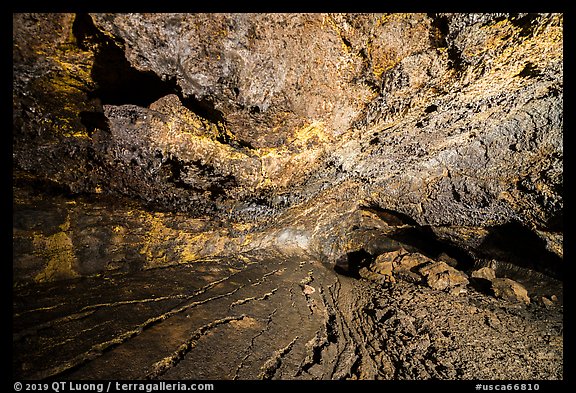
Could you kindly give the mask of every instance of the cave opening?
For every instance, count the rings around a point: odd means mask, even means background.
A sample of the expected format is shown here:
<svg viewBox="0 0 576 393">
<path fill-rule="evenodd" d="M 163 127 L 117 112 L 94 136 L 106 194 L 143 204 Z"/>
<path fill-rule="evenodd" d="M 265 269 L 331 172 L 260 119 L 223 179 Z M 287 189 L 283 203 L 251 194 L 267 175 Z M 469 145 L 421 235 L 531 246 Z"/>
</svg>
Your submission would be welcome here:
<svg viewBox="0 0 576 393">
<path fill-rule="evenodd" d="M 85 50 L 90 50 L 94 52 L 94 60 L 91 75 L 97 85 L 96 89 L 89 94 L 90 99 L 99 99 L 102 104 L 118 105 L 131 104 L 146 107 L 158 99 L 169 94 L 175 93 L 175 80 L 164 81 L 151 71 L 140 71 L 134 68 L 128 61 L 118 43 L 100 31 L 95 25 L 90 15 L 83 13 L 78 13 L 73 23 L 73 31 L 80 49 Z"/>
<path fill-rule="evenodd" d="M 488 228 L 488 234 L 479 246 L 472 251 L 457 245 L 448 240 L 439 238 L 434 232 L 432 227 L 427 225 L 413 227 L 391 235 L 390 238 L 413 247 L 433 259 L 444 253 L 458 261 L 458 268 L 469 272 L 480 267 L 479 261 L 497 260 L 496 271 L 506 275 L 529 276 L 535 272 L 557 280 L 562 280 L 562 274 L 563 266 L 561 257 L 547 249 L 546 242 L 533 231 L 518 223 L 514 222 Z"/>
<path fill-rule="evenodd" d="M 345 254 L 336 260 L 334 267 L 335 272 L 342 275 L 350 277 L 359 279 L 360 277 L 359 271 L 363 266 L 367 265 L 374 260 L 375 256 L 364 249 L 360 249 L 358 250 L 352 251 Z"/>
<path fill-rule="evenodd" d="M 178 96 L 183 106 L 203 118 L 220 127 L 226 123 L 223 113 L 215 108 L 214 103 L 209 97 L 197 98 L 192 95 L 185 96 L 175 78 L 168 78 L 164 80 L 152 71 L 141 71 L 132 66 L 126 57 L 121 47 L 123 42 L 118 42 L 107 36 L 96 27 L 90 15 L 86 13 L 77 13 L 72 28 L 79 49 L 94 51 L 94 61 L 91 76 L 98 87 L 87 95 L 89 99 L 98 99 L 102 105 L 124 105 L 129 104 L 146 107 L 166 95 L 173 94 Z M 104 116 L 102 112 L 84 112 L 81 119 L 89 131 L 102 126 Z M 221 143 L 227 143 L 226 138 L 222 137 Z"/>
<path fill-rule="evenodd" d="M 462 247 L 453 244 L 448 241 L 439 238 L 434 232 L 430 226 L 423 225 L 410 228 L 399 232 L 395 234 L 390 235 L 391 238 L 397 241 L 410 246 L 414 249 L 431 258 L 436 259 L 443 254 L 447 255 L 458 262 L 458 268 L 462 270 L 470 270 L 474 264 L 474 259 L 473 255 Z"/>
<path fill-rule="evenodd" d="M 351 236 L 355 239 L 367 239 L 363 246 L 347 252 L 336 259 L 334 269 L 338 274 L 358 278 L 360 268 L 369 265 L 378 255 L 404 247 L 409 252 L 418 252 L 432 259 L 437 260 L 448 257 L 457 268 L 468 273 L 487 265 L 492 265 L 498 275 L 519 279 L 528 283 L 540 280 L 562 280 L 562 258 L 548 249 L 546 242 L 533 231 L 519 223 L 514 222 L 488 228 L 488 232 L 479 246 L 472 249 L 459 245 L 447 238 L 440 237 L 431 225 L 419 225 L 411 216 L 392 210 L 371 206 L 361 208 L 374 213 L 389 225 L 399 227 L 392 233 L 384 233 L 378 230 L 362 228 L 353 225 Z M 561 217 L 556 220 L 561 222 Z"/>
<path fill-rule="evenodd" d="M 390 209 L 382 208 L 375 205 L 362 207 L 362 210 L 370 211 L 375 214 L 389 225 L 397 227 L 405 227 L 385 236 L 409 248 L 408 251 L 415 250 L 431 258 L 437 258 L 440 254 L 445 254 L 457 260 L 460 268 L 464 269 L 468 269 L 472 267 L 474 263 L 474 257 L 468 251 L 461 247 L 439 238 L 434 232 L 431 226 L 427 225 L 421 225 L 412 217 L 404 213 Z M 385 247 L 375 247 L 376 254 Z M 383 245 L 388 243 L 381 240 Z"/>
<path fill-rule="evenodd" d="M 547 249 L 546 242 L 530 229 L 519 223 L 514 222 L 489 228 L 489 235 L 485 237 L 478 249 L 480 255 L 486 258 L 492 258 L 503 261 L 513 269 L 518 268 L 538 272 L 562 281 L 562 273 L 563 267 L 562 258 Z"/>
</svg>

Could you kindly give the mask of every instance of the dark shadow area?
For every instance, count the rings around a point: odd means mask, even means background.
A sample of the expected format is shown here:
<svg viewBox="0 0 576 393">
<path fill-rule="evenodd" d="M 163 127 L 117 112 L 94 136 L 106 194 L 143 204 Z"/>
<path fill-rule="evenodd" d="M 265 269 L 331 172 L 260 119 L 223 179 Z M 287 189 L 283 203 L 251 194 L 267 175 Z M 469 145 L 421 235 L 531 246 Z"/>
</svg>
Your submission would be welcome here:
<svg viewBox="0 0 576 393">
<path fill-rule="evenodd" d="M 464 68 L 466 67 L 466 63 L 462 57 L 461 50 L 456 47 L 455 45 L 451 45 L 448 49 L 447 53 L 449 61 L 448 63 L 451 68 L 460 73 L 463 72 Z"/>
<path fill-rule="evenodd" d="M 235 177 L 231 175 L 221 175 L 213 166 L 204 164 L 197 160 L 187 162 L 176 157 L 170 157 L 164 161 L 164 165 L 168 167 L 170 172 L 169 182 L 180 188 L 200 193 L 206 190 L 210 193 L 210 197 L 213 201 L 220 197 L 225 196 L 226 190 L 237 186 Z M 196 173 L 198 177 L 212 180 L 210 184 L 205 188 L 192 184 L 185 180 L 189 172 Z"/>
<path fill-rule="evenodd" d="M 430 227 L 425 226 L 410 228 L 390 236 L 394 240 L 410 246 L 431 258 L 436 259 L 440 254 L 444 253 L 458 261 L 458 268 L 465 271 L 475 269 L 475 260 L 479 258 L 488 260 L 494 259 L 500 262 L 501 269 L 510 270 L 527 270 L 543 274 L 562 281 L 562 258 L 546 249 L 546 242 L 529 229 L 518 223 L 510 223 L 491 228 L 489 234 L 484 240 L 481 245 L 474 250 L 474 254 L 458 246 L 438 238 Z"/>
<path fill-rule="evenodd" d="M 474 258 L 469 252 L 460 247 L 438 238 L 429 226 L 421 226 L 413 219 L 404 213 L 388 209 L 384 209 L 374 205 L 361 207 L 361 209 L 376 215 L 390 226 L 398 227 L 395 232 L 387 234 L 376 228 L 361 228 L 354 226 L 348 237 L 355 243 L 364 245 L 361 250 L 350 252 L 342 256 L 336 262 L 334 269 L 337 273 L 357 278 L 359 269 L 363 266 L 370 263 L 380 254 L 397 250 L 403 248 L 410 252 L 417 252 L 425 255 L 433 259 L 438 259 L 443 253 L 457 261 L 459 269 L 466 270 L 474 266 Z"/>
<path fill-rule="evenodd" d="M 518 223 L 514 222 L 490 228 L 488 236 L 484 240 L 478 250 L 480 257 L 496 259 L 522 268 L 536 271 L 550 276 L 557 279 L 562 280 L 562 259 L 557 255 L 547 250 L 545 241 L 529 229 Z"/>
<path fill-rule="evenodd" d="M 215 109 L 215 104 L 211 100 L 207 98 L 197 99 L 192 96 L 184 97 L 180 87 L 176 85 L 175 81 L 172 81 L 175 87 L 175 92 L 174 94 L 178 95 L 183 106 L 190 110 L 199 116 L 217 125 L 222 124 L 223 126 L 226 122 L 222 112 Z"/>
<path fill-rule="evenodd" d="M 433 13 L 428 13 L 428 18 L 429 16 L 432 20 L 431 26 L 435 29 L 431 29 L 431 41 L 432 45 L 438 48 L 447 48 L 448 46 L 446 38 L 449 33 L 449 22 L 448 17 L 444 15 L 440 15 Z"/>
<path fill-rule="evenodd" d="M 433 259 L 437 259 L 441 254 L 445 254 L 458 261 L 458 269 L 465 270 L 473 266 L 474 262 L 472 255 L 461 247 L 451 244 L 438 238 L 429 226 L 418 226 L 401 231 L 399 233 L 389 236 L 393 239 L 401 243 L 411 246 L 414 249 L 409 251 L 418 251 L 427 256 Z"/>
<path fill-rule="evenodd" d="M 373 261 L 378 255 L 403 248 L 410 252 L 417 252 L 435 260 L 441 260 L 447 257 L 454 260 L 457 268 L 466 272 L 477 269 L 484 263 L 492 260 L 496 261 L 495 267 L 497 276 L 512 276 L 534 280 L 541 280 L 545 277 L 562 281 L 563 258 L 546 249 L 546 242 L 531 230 L 518 223 L 512 223 L 490 228 L 489 233 L 478 248 L 470 250 L 446 240 L 438 237 L 430 226 L 420 226 L 410 217 L 402 213 L 373 206 L 361 208 L 375 214 L 389 225 L 398 227 L 394 233 L 388 233 L 376 228 L 362 228 L 355 225 L 347 236 L 355 244 L 362 245 L 362 249 L 346 253 L 336 261 L 334 269 L 337 273 L 357 278 L 359 269 Z M 562 228 L 562 213 L 552 220 L 555 228 Z"/>
<path fill-rule="evenodd" d="M 526 37 L 532 34 L 534 30 L 538 25 L 538 23 L 534 23 L 540 18 L 540 15 L 535 13 L 528 13 L 525 15 L 521 16 L 518 14 L 510 16 L 510 22 L 516 27 L 520 28 L 520 37 Z"/>
<path fill-rule="evenodd" d="M 132 67 L 126 58 L 123 51 L 115 41 L 98 30 L 89 15 L 84 13 L 78 13 L 73 24 L 73 33 L 77 40 L 77 45 L 83 50 L 92 50 L 95 56 L 91 76 L 97 84 L 96 90 L 91 93 L 89 98 L 99 98 L 102 104 L 120 105 L 127 104 L 132 104 L 146 107 L 161 97 L 175 92 L 175 81 L 164 82 L 153 72 L 139 71 Z"/>
<path fill-rule="evenodd" d="M 445 15 L 434 13 L 427 13 L 428 17 L 432 19 L 431 26 L 432 26 L 430 40 L 432 45 L 437 48 L 447 49 L 448 58 L 450 67 L 459 73 L 463 71 L 466 66 L 466 64 L 461 54 L 461 50 L 457 48 L 453 41 L 453 37 L 454 33 L 450 35 L 449 18 Z"/>
<path fill-rule="evenodd" d="M 360 268 L 369 264 L 374 260 L 375 256 L 363 249 L 360 250 L 349 252 L 338 259 L 335 264 L 334 269 L 336 273 L 350 277 L 356 278 L 360 278 L 359 272 Z"/>
<path fill-rule="evenodd" d="M 492 289 L 492 283 L 490 280 L 483 278 L 473 277 L 469 277 L 469 282 L 471 286 L 471 287 L 480 292 L 493 296 L 494 293 Z"/>
<path fill-rule="evenodd" d="M 551 217 L 547 222 L 546 225 L 546 230 L 559 233 L 564 231 L 563 220 L 563 212 L 559 212 Z"/>
<path fill-rule="evenodd" d="M 223 114 L 214 108 L 214 103 L 207 98 L 197 99 L 192 96 L 184 97 L 175 79 L 162 80 L 158 75 L 151 71 L 140 71 L 133 67 L 126 58 L 123 50 L 118 43 L 97 29 L 90 15 L 83 13 L 78 13 L 73 24 L 73 33 L 77 40 L 77 44 L 80 49 L 93 51 L 95 56 L 91 75 L 98 87 L 88 95 L 90 99 L 98 98 L 103 105 L 124 105 L 129 104 L 147 107 L 160 98 L 170 94 L 177 94 L 183 106 L 205 119 L 215 124 L 226 123 Z M 87 128 L 92 126 L 89 121 Z"/>
<path fill-rule="evenodd" d="M 527 62 L 525 66 L 521 72 L 516 75 L 517 76 L 527 78 L 533 78 L 538 76 L 542 74 L 541 73 L 538 69 L 533 63 L 529 62 Z"/>
<path fill-rule="evenodd" d="M 359 208 L 362 210 L 370 212 L 377 215 L 381 219 L 389 225 L 393 226 L 410 225 L 414 226 L 418 225 L 416 221 L 409 216 L 403 213 L 389 209 L 383 209 L 378 206 L 374 205 L 370 205 Z"/>
<path fill-rule="evenodd" d="M 108 120 L 103 112 L 97 112 L 83 111 L 79 113 L 81 123 L 85 126 L 88 133 L 91 136 L 96 129 L 100 129 L 108 132 L 110 131 L 109 126 Z"/>
<path fill-rule="evenodd" d="M 14 171 L 12 178 L 12 187 L 28 188 L 33 196 L 41 195 L 56 196 L 63 196 L 67 198 L 71 198 L 75 195 L 67 185 L 61 184 L 49 179 L 35 176 L 27 172 Z"/>
</svg>

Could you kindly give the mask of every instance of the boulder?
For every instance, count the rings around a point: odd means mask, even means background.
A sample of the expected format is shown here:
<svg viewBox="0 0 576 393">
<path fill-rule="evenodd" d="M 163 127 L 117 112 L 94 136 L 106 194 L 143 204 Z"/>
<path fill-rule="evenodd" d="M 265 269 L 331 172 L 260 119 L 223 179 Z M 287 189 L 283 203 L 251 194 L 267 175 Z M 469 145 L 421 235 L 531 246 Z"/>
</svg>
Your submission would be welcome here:
<svg viewBox="0 0 576 393">
<path fill-rule="evenodd" d="M 463 287 L 469 283 L 467 275 L 463 272 L 453 268 L 446 263 L 441 261 L 437 261 L 426 265 L 419 269 L 419 271 L 426 279 L 427 285 L 434 289 L 441 290 L 449 290 L 455 287 Z"/>
<path fill-rule="evenodd" d="M 475 278 L 479 278 L 487 280 L 491 280 L 496 278 L 496 274 L 494 269 L 490 267 L 485 267 L 475 270 L 471 273 L 471 277 Z"/>
<path fill-rule="evenodd" d="M 492 284 L 492 290 L 494 294 L 497 298 L 501 298 L 511 302 L 514 302 L 528 304 L 530 303 L 530 299 L 527 290 L 521 284 L 511 279 L 507 278 L 496 278 L 491 280 Z"/>
</svg>

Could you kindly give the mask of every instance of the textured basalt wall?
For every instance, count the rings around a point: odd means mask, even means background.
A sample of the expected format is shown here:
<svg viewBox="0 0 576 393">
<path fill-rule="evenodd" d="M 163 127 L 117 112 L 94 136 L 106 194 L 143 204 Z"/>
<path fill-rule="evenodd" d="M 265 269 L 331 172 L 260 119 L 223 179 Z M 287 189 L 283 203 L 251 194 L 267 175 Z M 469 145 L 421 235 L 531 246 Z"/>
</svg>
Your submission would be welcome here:
<svg viewBox="0 0 576 393">
<path fill-rule="evenodd" d="M 563 15 L 555 14 L 13 14 L 13 155 L 16 184 L 49 184 L 67 195 L 121 196 L 144 202 L 149 210 L 184 213 L 191 221 L 171 217 L 185 233 L 170 250 L 169 263 L 272 246 L 285 252 L 304 252 L 332 264 L 350 251 L 377 249 L 382 238 L 408 226 L 480 260 L 498 259 L 558 275 L 561 268 L 563 203 Z M 91 260 L 92 268 L 83 269 L 90 257 L 81 247 L 99 247 L 104 255 L 112 255 L 119 234 L 94 234 L 99 242 L 88 242 L 78 223 L 64 224 L 75 208 L 61 201 L 63 216 L 53 222 L 65 235 L 49 233 L 41 226 L 15 225 L 15 270 L 38 277 L 59 277 L 40 273 L 55 263 L 47 248 L 62 247 L 73 276 L 107 268 Z M 144 255 L 155 260 L 144 237 L 135 240 Z M 155 221 L 143 213 L 137 217 L 153 228 Z M 15 206 L 25 206 L 32 197 L 15 198 Z M 117 225 L 123 219 L 112 211 L 107 219 Z M 205 247 L 205 239 L 218 239 L 218 247 Z M 528 243 L 530 251 L 518 254 Z"/>
<path fill-rule="evenodd" d="M 13 278 L 12 301 L 13 379 L 22 380 L 382 379 L 562 380 L 563 376 L 563 14 L 13 14 Z"/>
</svg>

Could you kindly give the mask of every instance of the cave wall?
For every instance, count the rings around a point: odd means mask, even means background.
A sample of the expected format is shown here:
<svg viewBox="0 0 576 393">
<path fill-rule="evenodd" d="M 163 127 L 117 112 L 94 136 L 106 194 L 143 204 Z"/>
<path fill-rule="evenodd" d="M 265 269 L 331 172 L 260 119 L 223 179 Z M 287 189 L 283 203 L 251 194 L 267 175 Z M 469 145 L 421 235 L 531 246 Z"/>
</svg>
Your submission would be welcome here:
<svg viewBox="0 0 576 393">
<path fill-rule="evenodd" d="M 549 262 L 557 271 L 563 254 L 563 14 L 13 14 L 13 153 L 15 189 L 29 183 L 58 185 L 60 195 L 125 196 L 161 214 L 181 214 L 208 223 L 180 239 L 195 258 L 173 257 L 181 261 L 257 248 L 275 247 L 286 252 L 303 252 L 332 263 L 351 250 L 374 247 L 371 236 L 357 237 L 358 227 L 383 235 L 396 231 L 381 216 L 365 220 L 365 208 L 409 217 L 410 225 L 428 229 L 434 236 L 482 258 L 506 258 L 502 251 L 507 244 L 536 239 L 542 259 L 531 264 L 545 270 Z M 15 266 L 34 266 L 34 277 L 56 277 L 60 274 L 40 274 L 56 263 L 46 248 L 58 243 L 72 255 L 61 263 L 72 266 L 71 276 L 107 269 L 105 263 L 82 271 L 91 254 L 80 252 L 82 244 L 98 244 L 107 256 L 116 238 L 108 234 L 96 235 L 98 242 L 82 241 L 82 224 L 65 226 L 59 218 L 47 227 L 15 224 Z M 202 240 L 217 234 L 219 247 L 205 247 Z M 26 208 L 28 197 L 14 199 L 15 210 Z M 50 202 L 70 210 L 65 198 Z M 220 231 L 221 226 L 232 225 L 243 230 Z M 145 248 L 145 233 L 133 241 Z M 508 228 L 512 233 L 494 242 Z M 115 223 L 124 213 L 108 218 Z"/>
</svg>

